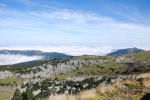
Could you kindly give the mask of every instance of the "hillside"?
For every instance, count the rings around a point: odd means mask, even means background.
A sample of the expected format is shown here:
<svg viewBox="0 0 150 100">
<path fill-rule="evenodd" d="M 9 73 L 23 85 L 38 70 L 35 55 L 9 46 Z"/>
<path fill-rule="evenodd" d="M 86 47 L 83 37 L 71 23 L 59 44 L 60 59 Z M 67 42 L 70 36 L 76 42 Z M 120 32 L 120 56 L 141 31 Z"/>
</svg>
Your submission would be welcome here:
<svg viewBox="0 0 150 100">
<path fill-rule="evenodd" d="M 115 56 L 123 54 L 134 53 L 136 53 L 144 51 L 144 50 L 136 48 L 128 48 L 126 49 L 120 49 L 115 51 L 108 54 L 106 55 L 109 56 Z"/>
<path fill-rule="evenodd" d="M 54 96 L 49 96 L 49 99 L 45 99 L 48 100 L 53 100 L 50 98 L 53 98 L 55 100 L 150 100 L 150 73 L 144 73 L 146 74 L 141 74 L 136 76 L 136 79 L 132 79 L 128 78 L 126 79 L 125 77 L 132 77 L 130 76 L 125 76 L 124 79 L 119 81 L 120 82 L 112 82 L 106 84 L 102 83 L 98 86 L 98 87 L 83 91 L 76 95 L 72 95 L 62 94 Z"/>
<path fill-rule="evenodd" d="M 5 86 L 18 86 L 19 91 L 24 91 L 28 86 L 27 90 L 34 94 L 35 99 L 36 98 L 45 98 L 49 96 L 66 94 L 72 95 L 83 95 L 79 93 L 93 89 L 98 92 L 94 92 L 95 97 L 84 99 L 81 96 L 81 100 L 90 100 L 105 98 L 101 100 L 106 100 L 111 98 L 113 96 L 117 97 L 117 95 L 126 98 L 129 96 L 125 97 L 121 95 L 127 92 L 131 92 L 130 88 L 131 88 L 142 93 L 142 95 L 140 95 L 133 91 L 133 95 L 137 95 L 131 99 L 133 99 L 137 97 L 140 98 L 149 91 L 149 87 L 145 87 L 145 82 L 150 82 L 145 79 L 144 83 L 139 82 L 139 80 L 137 80 L 137 75 L 150 72 L 150 51 L 143 51 L 145 52 L 136 53 L 124 54 L 116 56 L 100 56 L 86 55 L 74 57 L 49 59 L 39 60 L 22 63 L 16 64 L 14 65 L 0 66 L 0 76 L 1 80 L 0 85 Z M 103 93 L 106 95 L 102 95 L 101 91 L 99 89 L 103 84 L 105 89 L 106 88 L 110 86 L 111 88 L 115 90 L 113 92 L 109 92 Z M 119 82 L 120 85 L 116 87 L 116 82 Z M 138 90 L 142 88 L 141 92 Z M 118 93 L 119 92 L 122 94 L 118 95 Z M 125 91 L 124 87 L 127 87 Z M 119 86 L 121 85 L 122 87 Z"/>
<path fill-rule="evenodd" d="M 135 54 L 133 53 L 121 55 L 116 57 L 104 56 L 91 56 L 87 55 L 75 57 L 65 58 L 49 59 L 32 61 L 23 63 L 15 64 L 16 65 L 2 66 L 1 65 L 0 70 L 8 70 L 14 72 L 22 73 L 26 74 L 32 72 L 36 75 L 36 74 L 39 75 L 39 73 L 47 75 L 45 76 L 48 77 L 53 77 L 62 78 L 74 76 L 99 76 L 104 75 L 108 76 L 115 75 L 134 74 L 136 74 L 144 72 L 149 72 L 150 70 L 150 54 L 149 56 L 150 51 L 146 51 L 138 53 Z"/>
<path fill-rule="evenodd" d="M 119 75 L 136 74 L 147 72 L 150 72 L 150 51 L 143 51 L 145 52 L 135 53 L 125 54 L 115 57 L 109 57 L 107 56 L 103 57 L 95 56 L 95 58 L 88 56 L 88 59 L 82 56 L 83 57 L 78 57 L 78 59 L 82 59 L 83 61 L 83 58 L 87 60 L 90 59 L 95 59 L 95 61 L 101 60 L 104 59 L 106 60 L 102 63 L 91 63 L 86 65 L 80 69 L 75 70 L 71 71 L 64 75 L 59 75 L 55 77 L 62 78 L 76 76 L 106 76 Z"/>
<path fill-rule="evenodd" d="M 4 54 L 7 55 L 5 54 L 14 55 L 19 55 L 32 56 L 43 56 L 45 59 L 50 58 L 61 58 L 70 57 L 70 55 L 62 54 L 64 53 L 52 52 L 44 52 L 37 50 L 0 50 L 0 54 Z"/>
</svg>

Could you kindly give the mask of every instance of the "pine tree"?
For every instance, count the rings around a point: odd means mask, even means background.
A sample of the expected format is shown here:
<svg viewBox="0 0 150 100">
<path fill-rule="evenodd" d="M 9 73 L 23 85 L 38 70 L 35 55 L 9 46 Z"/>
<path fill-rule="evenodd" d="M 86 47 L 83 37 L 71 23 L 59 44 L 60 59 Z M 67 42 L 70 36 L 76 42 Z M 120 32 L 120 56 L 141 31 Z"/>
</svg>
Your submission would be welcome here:
<svg viewBox="0 0 150 100">
<path fill-rule="evenodd" d="M 30 88 L 27 88 L 26 90 L 27 100 L 33 100 L 34 98 L 34 96 Z"/>
<path fill-rule="evenodd" d="M 27 96 L 26 92 L 23 92 L 22 94 L 23 100 L 27 100 Z"/>
<path fill-rule="evenodd" d="M 22 100 L 23 98 L 22 97 L 19 89 L 16 89 L 16 90 L 11 100 Z"/>
<path fill-rule="evenodd" d="M 47 96 L 50 95 L 50 91 L 48 87 L 46 87 L 46 94 Z"/>
</svg>

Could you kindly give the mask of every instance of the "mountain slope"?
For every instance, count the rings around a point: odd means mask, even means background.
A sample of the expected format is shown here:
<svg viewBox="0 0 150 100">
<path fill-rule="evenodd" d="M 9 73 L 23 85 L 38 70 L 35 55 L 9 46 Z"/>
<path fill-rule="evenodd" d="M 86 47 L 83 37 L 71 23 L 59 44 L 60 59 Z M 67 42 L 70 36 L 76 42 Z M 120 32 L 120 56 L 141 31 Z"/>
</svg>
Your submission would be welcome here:
<svg viewBox="0 0 150 100">
<path fill-rule="evenodd" d="M 109 56 L 114 56 L 122 54 L 135 53 L 141 52 L 144 51 L 144 50 L 136 48 L 129 48 L 125 49 L 120 49 L 116 51 L 112 52 L 106 55 Z"/>
<path fill-rule="evenodd" d="M 43 74 L 41 75 L 47 75 L 47 77 L 51 77 L 55 76 L 58 78 L 62 78 L 76 76 L 99 76 L 103 75 L 106 76 L 110 75 L 110 76 L 114 75 L 131 74 L 136 74 L 144 72 L 150 72 L 150 55 L 150 51 L 143 51 L 145 52 L 126 54 L 120 55 L 116 57 L 106 56 L 89 56 L 89 55 L 66 58 L 50 59 L 39 60 L 22 63 L 13 65 L 5 66 L 0 66 L 0 70 L 6 70 L 13 71 L 26 74 L 26 73 L 30 73 L 32 70 L 34 73 L 34 75 L 41 73 Z"/>
<path fill-rule="evenodd" d="M 37 50 L 0 50 L 0 54 L 4 54 L 17 55 L 33 56 L 43 56 L 45 58 L 59 58 L 70 57 L 70 55 L 62 54 L 64 53 L 52 52 L 44 52 Z"/>
<path fill-rule="evenodd" d="M 63 74 L 58 75 L 57 78 L 63 78 L 75 76 L 106 76 L 119 75 L 136 74 L 147 72 L 150 72 L 150 51 L 143 51 L 145 52 L 141 52 L 134 54 L 124 54 L 119 56 L 119 58 L 114 56 L 115 57 L 112 57 L 104 56 L 103 59 L 107 60 L 105 61 L 107 62 L 99 63 L 97 61 L 101 59 L 102 60 L 102 57 L 97 57 L 97 58 L 98 59 L 93 59 L 94 58 L 89 56 L 88 55 L 88 59 L 86 58 L 82 56 L 82 59 L 85 58 L 85 59 L 88 63 L 90 61 L 91 62 L 87 64 L 83 67 L 79 69 L 71 71 L 66 74 L 62 75 Z M 123 61 L 119 62 L 117 62 L 120 57 L 123 58 L 124 58 Z M 130 59 L 131 61 L 129 62 L 125 60 L 126 59 Z M 95 60 L 96 62 L 94 62 Z M 96 55 L 95 57 L 96 58 Z"/>
</svg>

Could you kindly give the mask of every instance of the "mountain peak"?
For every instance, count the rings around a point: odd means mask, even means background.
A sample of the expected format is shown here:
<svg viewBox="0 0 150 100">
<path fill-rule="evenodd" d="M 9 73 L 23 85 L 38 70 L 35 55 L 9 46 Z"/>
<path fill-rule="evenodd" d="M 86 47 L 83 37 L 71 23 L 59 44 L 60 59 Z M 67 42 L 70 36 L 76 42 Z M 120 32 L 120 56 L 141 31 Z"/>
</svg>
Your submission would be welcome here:
<svg viewBox="0 0 150 100">
<path fill-rule="evenodd" d="M 122 54 L 135 53 L 141 52 L 144 51 L 144 50 L 136 48 L 137 47 L 133 47 L 133 48 L 119 49 L 108 54 L 106 55 L 110 56 L 114 56 Z"/>
</svg>

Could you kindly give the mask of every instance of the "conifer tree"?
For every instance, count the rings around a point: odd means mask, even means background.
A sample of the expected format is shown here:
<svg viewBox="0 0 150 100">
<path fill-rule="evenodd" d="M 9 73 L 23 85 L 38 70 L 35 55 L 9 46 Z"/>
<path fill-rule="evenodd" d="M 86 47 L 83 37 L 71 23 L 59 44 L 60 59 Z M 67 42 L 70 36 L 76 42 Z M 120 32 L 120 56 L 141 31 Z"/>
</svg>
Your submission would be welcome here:
<svg viewBox="0 0 150 100">
<path fill-rule="evenodd" d="M 11 100 L 22 100 L 22 97 L 19 89 L 16 89 L 16 90 Z"/>
</svg>

